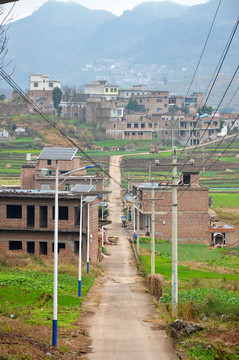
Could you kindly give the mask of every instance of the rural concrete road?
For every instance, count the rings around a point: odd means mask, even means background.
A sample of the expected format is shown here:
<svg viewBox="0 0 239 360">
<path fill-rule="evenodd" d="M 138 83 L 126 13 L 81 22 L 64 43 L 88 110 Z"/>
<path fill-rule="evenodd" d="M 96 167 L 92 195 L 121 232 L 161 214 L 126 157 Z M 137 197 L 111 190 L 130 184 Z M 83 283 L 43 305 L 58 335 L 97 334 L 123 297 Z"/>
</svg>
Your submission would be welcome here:
<svg viewBox="0 0 239 360">
<path fill-rule="evenodd" d="M 89 334 L 92 340 L 91 353 L 87 354 L 87 359 L 94 360 L 174 360 L 178 359 L 170 342 L 165 332 L 161 330 L 156 330 L 157 320 L 157 316 L 151 296 L 147 294 L 136 269 L 127 236 L 124 230 L 120 225 L 120 220 L 122 212 L 121 188 L 111 180 L 109 190 L 111 190 L 109 207 L 112 224 L 108 226 L 107 236 L 118 236 L 120 240 L 118 245 L 106 246 L 110 256 L 105 257 L 103 263 L 103 267 L 106 272 L 100 283 L 92 287 L 84 308 L 94 314 L 88 318 L 88 328 Z M 120 156 L 111 156 L 109 173 L 120 182 L 121 178 L 120 167 Z"/>
</svg>

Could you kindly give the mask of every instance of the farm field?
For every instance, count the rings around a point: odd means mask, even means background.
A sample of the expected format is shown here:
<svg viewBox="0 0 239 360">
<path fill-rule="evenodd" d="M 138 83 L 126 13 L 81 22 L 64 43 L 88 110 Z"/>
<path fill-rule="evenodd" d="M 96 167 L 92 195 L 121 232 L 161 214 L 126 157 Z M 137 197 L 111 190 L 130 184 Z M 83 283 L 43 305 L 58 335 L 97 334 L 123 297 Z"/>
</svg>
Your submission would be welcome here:
<svg viewBox="0 0 239 360">
<path fill-rule="evenodd" d="M 214 151 L 216 147 L 205 147 L 205 149 L 198 149 L 195 151 L 187 151 L 187 155 L 179 151 L 179 162 L 184 164 L 186 158 L 190 156 L 195 160 L 195 163 L 191 170 L 200 170 L 200 183 L 211 188 L 239 188 L 239 167 L 237 155 L 239 154 L 239 143 L 234 143 L 226 150 L 225 154 L 223 153 L 228 145 L 224 144 L 219 145 L 212 157 L 211 154 Z M 125 156 L 122 165 L 122 171 L 123 179 L 128 178 L 128 173 L 130 171 L 131 179 L 136 181 L 140 178 L 144 178 L 148 179 L 149 169 L 149 165 L 151 162 L 151 176 L 156 180 L 163 180 L 166 171 L 168 175 L 168 179 L 170 179 L 171 163 L 172 163 L 171 156 L 171 151 L 165 153 L 131 156 Z M 159 164 L 165 167 L 155 166 L 155 160 L 159 160 Z M 179 173 L 183 169 L 183 166 L 178 166 Z M 168 163 L 168 167 L 164 166 Z M 204 166 L 202 164 L 206 162 Z"/>
<path fill-rule="evenodd" d="M 90 267 L 90 274 L 86 274 L 85 266 L 83 267 L 82 286 L 82 297 L 78 298 L 78 258 L 74 256 L 62 259 L 60 253 L 59 258 L 58 293 L 58 347 L 53 349 L 51 345 L 52 317 L 52 313 L 53 301 L 52 297 L 53 289 L 53 260 L 42 260 L 36 257 L 22 254 L 18 254 L 13 252 L 6 255 L 0 255 L 1 274 L 0 281 L 0 349 L 1 359 L 14 359 L 14 360 L 47 358 L 46 353 L 51 354 L 51 359 L 71 359 L 74 355 L 75 351 L 82 351 L 89 345 L 89 340 L 86 333 L 83 332 L 79 323 L 79 318 L 82 311 L 82 304 L 87 293 L 94 282 L 94 280 L 101 272 L 100 268 L 95 267 Z M 29 339 L 29 334 L 31 334 L 31 342 Z"/>
<path fill-rule="evenodd" d="M 239 358 L 238 338 L 239 300 L 239 248 L 231 250 L 217 249 L 211 250 L 205 245 L 183 244 L 179 244 L 178 249 L 179 265 L 178 269 L 179 283 L 179 318 L 187 322 L 197 323 L 202 326 L 202 330 L 195 333 L 189 337 L 183 335 L 178 340 L 178 347 L 182 349 L 188 353 L 190 359 L 200 360 L 229 359 L 235 360 Z M 170 313 L 171 305 L 171 275 L 172 247 L 170 243 L 159 241 L 156 244 L 156 272 L 165 276 L 165 284 L 163 288 L 163 296 L 159 303 L 159 307 L 163 313 L 162 309 L 167 309 Z M 141 269 L 145 275 L 149 275 L 151 266 L 150 253 L 150 240 L 147 238 L 141 238 L 141 252 L 140 257 L 141 265 Z"/>
</svg>

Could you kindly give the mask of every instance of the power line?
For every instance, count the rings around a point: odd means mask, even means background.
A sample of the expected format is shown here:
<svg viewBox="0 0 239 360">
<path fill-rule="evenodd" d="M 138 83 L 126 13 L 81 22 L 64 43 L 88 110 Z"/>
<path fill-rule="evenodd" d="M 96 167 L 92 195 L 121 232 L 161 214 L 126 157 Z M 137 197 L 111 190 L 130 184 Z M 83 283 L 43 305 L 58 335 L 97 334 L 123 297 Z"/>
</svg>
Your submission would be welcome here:
<svg viewBox="0 0 239 360">
<path fill-rule="evenodd" d="M 233 81 L 235 77 L 239 67 L 238 66 L 236 70 L 234 73 L 233 77 L 232 77 L 228 86 L 225 92 L 224 93 L 222 98 L 218 106 L 219 109 L 219 107 L 225 97 L 225 96 Z M 182 166 L 178 172 L 182 172 L 182 171 L 185 167 L 186 166 L 188 161 L 192 158 L 192 156 L 195 152 L 198 147 L 198 144 L 193 150 L 193 151 Z M 202 139 L 205 133 L 212 121 L 215 115 L 215 112 L 214 115 L 209 123 L 207 128 L 205 130 L 201 138 Z M 231 99 L 230 100 L 229 104 L 226 106 L 228 107 L 235 95 L 237 91 L 235 91 Z M 167 175 L 164 181 L 166 181 L 171 173 L 171 170 Z M 166 189 L 164 189 L 160 194 L 161 197 L 166 190 Z M 160 190 L 156 190 L 156 192 L 162 191 Z M 222 142 L 224 138 L 223 138 L 220 143 Z M 212 154 L 216 151 L 214 148 L 214 152 Z M 204 163 L 202 167 L 206 164 Z M 179 156 L 178 161 L 180 158 Z"/>
<path fill-rule="evenodd" d="M 207 169 L 203 174 L 198 177 L 198 179 L 206 172 L 211 168 L 212 168 L 215 163 L 219 160 L 228 149 L 231 145 L 236 139 L 239 135 L 239 133 L 237 133 L 232 139 L 229 143 L 227 147 L 224 150 L 214 161 Z M 210 159 L 217 150 L 221 144 L 224 140 L 227 134 L 225 134 L 221 140 L 218 145 L 214 150 L 204 162 L 200 168 L 197 170 L 200 171 Z M 180 199 L 187 190 L 184 190 L 180 195 L 178 199 Z M 235 121 L 239 119 L 239 115 L 237 115 L 237 117 L 233 120 Z M 232 123 L 228 131 L 230 131 L 233 126 L 233 124 Z M 170 209 L 166 216 L 173 210 L 171 209 Z M 190 183 L 193 184 L 197 179 Z"/>
<path fill-rule="evenodd" d="M 30 97 L 25 93 L 3 69 L 0 69 L 0 74 L 5 81 L 22 97 L 24 101 L 25 101 L 32 107 L 36 114 L 40 116 L 50 127 L 59 137 L 61 137 L 64 142 L 69 145 L 69 144 L 74 146 L 75 147 L 82 153 L 84 157 L 92 163 L 92 164 L 97 165 L 97 163 L 88 155 L 87 155 L 85 151 L 81 149 L 81 147 L 66 134 L 53 122 L 51 120 L 42 110 L 38 105 L 34 103 Z M 99 169 L 122 188 L 122 185 L 108 173 L 102 168 L 103 167 L 98 166 Z"/>
<path fill-rule="evenodd" d="M 194 73 L 188 89 L 186 96 L 187 97 L 188 95 L 194 80 L 198 69 L 200 64 L 206 48 L 209 38 L 217 16 L 221 3 L 222 0 L 219 0 L 219 1 L 214 17 L 209 31 L 207 37 L 202 51 L 198 62 Z"/>
<path fill-rule="evenodd" d="M 233 39 L 235 35 L 239 22 L 239 17 L 238 17 L 236 22 L 230 35 L 229 39 L 225 48 L 223 52 L 223 54 L 216 68 L 216 73 L 215 78 L 213 74 L 213 76 L 210 82 L 210 83 L 212 82 L 211 88 L 210 89 L 205 101 L 204 106 L 206 105 L 208 100 L 215 85 L 217 79 L 219 75 L 221 69 L 226 57 L 230 47 Z M 179 160 L 180 159 L 182 155 L 184 150 L 187 146 L 190 139 L 192 135 L 190 135 L 186 143 L 179 156 Z M 196 126 L 197 126 L 200 116 L 199 115 L 197 119 Z M 214 77 L 214 80 L 212 81 L 213 77 Z M 201 103 L 199 106 L 200 107 Z M 218 66 L 218 70 L 217 68 Z"/>
<path fill-rule="evenodd" d="M 239 67 L 239 66 L 238 66 L 235 71 L 221 99 L 211 119 L 206 128 L 201 136 L 200 140 L 199 138 L 199 143 L 203 138 L 205 134 L 212 122 L 215 117 L 215 115 L 224 99 L 235 77 L 238 71 Z M 198 148 L 198 144 L 193 150 L 193 151 L 190 155 L 189 160 Z M 181 172 L 186 165 L 186 164 L 180 169 Z M 180 157 L 179 158 L 180 160 Z"/>
<path fill-rule="evenodd" d="M 239 17 L 237 17 L 237 19 L 235 23 L 226 45 L 224 49 L 221 57 L 217 65 L 214 73 L 209 83 L 209 85 L 206 92 L 211 84 L 211 87 L 204 104 L 205 106 L 207 102 L 218 77 L 221 69 L 234 37 L 239 23 Z M 178 160 L 180 160 L 185 150 L 192 135 L 191 133 L 186 143 L 182 149 L 180 154 Z M 231 80 L 229 85 L 231 84 L 238 70 L 238 66 Z M 167 180 L 171 174 L 171 170 L 166 176 L 165 174 L 165 180 Z M 196 127 L 199 121 L 200 117 L 198 115 L 197 119 L 195 127 Z M 212 119 L 211 119 L 210 123 L 209 123 L 207 128 L 210 126 Z M 197 149 L 199 144 L 197 144 L 195 148 L 195 150 Z M 224 91 L 223 97 L 223 99 L 226 95 Z M 199 106 L 199 108 L 201 104 L 200 102 Z M 185 165 L 186 167 L 186 163 L 185 161 Z M 226 93 L 228 90 L 227 88 Z M 220 104 L 218 107 L 219 108 Z M 160 190 L 155 190 L 158 191 Z"/>
</svg>

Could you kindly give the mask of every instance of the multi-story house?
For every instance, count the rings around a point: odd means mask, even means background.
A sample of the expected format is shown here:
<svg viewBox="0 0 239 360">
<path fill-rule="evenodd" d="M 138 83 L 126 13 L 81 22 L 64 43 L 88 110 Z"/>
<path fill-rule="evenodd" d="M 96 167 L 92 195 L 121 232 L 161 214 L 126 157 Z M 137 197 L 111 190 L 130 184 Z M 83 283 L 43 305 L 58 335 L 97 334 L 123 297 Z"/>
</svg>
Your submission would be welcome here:
<svg viewBox="0 0 239 360">
<path fill-rule="evenodd" d="M 221 245 L 219 246 L 237 247 L 239 243 L 238 236 L 239 230 L 239 226 L 233 226 L 209 218 L 209 202 L 208 193 L 209 189 L 205 186 L 199 184 L 199 171 L 193 171 L 186 167 L 185 172 L 183 172 L 177 188 L 177 232 L 178 242 L 183 243 L 203 243 L 212 246 Z M 131 211 L 131 218 L 135 220 L 135 228 L 137 228 L 137 215 L 139 212 L 139 224 L 140 232 L 150 235 L 152 231 L 152 191 L 154 191 L 155 207 L 155 234 L 157 239 L 172 240 L 172 181 L 162 181 L 159 183 L 146 182 L 140 183 L 132 183 L 133 190 L 133 194 L 128 201 L 128 206 Z M 137 200 L 137 189 L 139 192 L 139 203 Z"/>
<path fill-rule="evenodd" d="M 108 100 L 98 97 L 93 97 L 95 98 L 90 97 L 86 102 L 85 112 L 86 120 L 87 123 L 93 123 L 97 125 L 98 126 L 105 126 L 105 124 L 111 121 L 121 120 L 123 117 L 124 113 L 124 109 L 126 105 L 124 106 L 124 102 L 120 101 L 112 100 L 106 101 Z"/>
<path fill-rule="evenodd" d="M 38 107 L 46 113 L 49 114 L 53 114 L 54 112 L 53 102 L 52 97 L 52 92 L 55 87 L 61 88 L 61 83 L 58 81 L 54 80 L 50 80 L 50 79 L 48 75 L 34 74 L 31 75 L 30 76 L 30 89 L 27 93 L 31 100 L 35 102 Z M 29 107 L 30 111 L 32 111 L 31 107 Z"/>
<path fill-rule="evenodd" d="M 182 173 L 181 184 L 178 188 L 178 241 L 186 243 L 209 243 L 210 238 L 208 228 L 208 187 L 199 184 L 199 175 L 197 171 L 191 171 Z M 154 189 L 155 195 L 155 217 L 156 237 L 165 240 L 172 240 L 172 215 L 171 211 L 172 205 L 172 183 L 168 181 L 157 183 L 133 183 L 133 194 L 136 199 L 137 189 L 139 190 L 139 198 L 140 202 L 139 209 L 135 199 L 134 206 L 136 213 L 139 211 L 140 217 L 140 229 L 148 233 L 151 233 L 152 189 Z"/>
<path fill-rule="evenodd" d="M 29 160 L 28 165 L 22 166 L 21 177 L 21 190 L 0 190 L 0 251 L 15 250 L 19 250 L 40 255 L 47 255 L 51 256 L 54 249 L 53 241 L 54 237 L 55 195 L 56 165 L 56 160 L 47 160 L 45 155 L 42 159 L 41 155 L 35 164 Z M 85 166 L 83 166 L 79 157 L 75 156 L 70 161 L 62 160 L 58 160 L 59 178 L 59 250 L 64 248 L 66 252 L 79 252 L 79 222 L 81 205 L 81 198 L 83 202 L 83 225 L 82 229 L 83 235 L 83 254 L 86 255 L 86 237 L 89 207 L 90 232 L 91 236 L 90 254 L 92 261 L 97 261 L 98 257 L 98 208 L 100 200 L 104 194 L 103 189 L 103 177 L 92 176 L 92 177 L 85 175 Z M 63 149 L 59 148 L 59 153 L 64 153 L 68 149 Z"/>
<path fill-rule="evenodd" d="M 137 139 L 146 140 L 152 140 L 152 135 L 154 131 L 154 125 L 150 117 L 144 114 L 129 114 L 124 116 L 123 120 L 119 120 L 106 124 L 106 134 L 111 137 L 115 139 L 122 139 L 139 140 Z"/>
<path fill-rule="evenodd" d="M 25 165 L 21 166 L 21 189 L 51 190 L 55 190 L 55 177 L 56 161 L 52 160 L 39 160 L 35 163 L 30 161 Z M 103 190 L 103 176 L 98 175 L 88 176 L 86 175 L 86 171 L 81 161 L 81 157 L 75 156 L 72 161 L 59 161 L 59 190 L 64 191 L 71 191 L 76 184 L 89 184 L 93 185 L 94 190 L 100 191 Z M 77 169 L 81 169 L 65 177 L 64 178 L 64 174 L 71 171 Z"/>
<path fill-rule="evenodd" d="M 120 88 L 119 91 L 119 95 L 120 97 L 125 99 L 129 99 L 134 96 L 150 95 L 151 94 L 153 90 L 148 89 L 146 85 L 134 85 L 130 88 Z"/>
<path fill-rule="evenodd" d="M 54 235 L 55 195 L 55 191 L 37 190 L 24 190 L 0 190 L 0 252 L 12 250 L 17 250 L 31 254 L 53 256 L 54 248 Z M 81 195 L 85 199 L 83 203 L 83 226 L 82 230 L 83 236 L 82 248 L 83 254 L 83 259 L 86 259 L 87 235 L 87 207 L 89 201 L 90 211 L 90 259 L 95 262 L 98 260 L 98 207 L 99 201 L 97 197 L 99 193 L 93 191 L 85 192 L 83 188 L 82 192 L 77 192 L 59 191 L 59 199 L 58 252 L 63 248 L 66 254 L 79 252 L 79 224 Z"/>
<path fill-rule="evenodd" d="M 147 113 L 154 114 L 163 114 L 168 112 L 169 98 L 169 92 L 167 91 L 153 91 L 151 94 L 147 95 L 135 95 L 131 97 L 136 100 L 138 105 L 140 106 L 144 106 L 144 108 Z"/>
<path fill-rule="evenodd" d="M 119 87 L 116 85 L 109 84 L 106 80 L 101 80 L 97 81 L 92 81 L 92 83 L 90 84 L 86 84 L 85 87 L 84 92 L 92 97 L 103 97 L 108 100 L 114 99 L 119 96 Z"/>
<path fill-rule="evenodd" d="M 199 116 L 200 139 L 200 142 L 205 142 L 211 140 L 215 140 L 220 132 L 220 119 L 219 114 L 213 114 L 211 115 L 206 114 Z"/>
<path fill-rule="evenodd" d="M 47 91 L 51 90 L 52 91 L 55 87 L 61 88 L 61 84 L 60 81 L 52 80 L 51 81 L 49 75 L 35 74 L 31 74 L 30 77 L 30 91 L 36 91 L 34 90 L 41 91 Z"/>
</svg>

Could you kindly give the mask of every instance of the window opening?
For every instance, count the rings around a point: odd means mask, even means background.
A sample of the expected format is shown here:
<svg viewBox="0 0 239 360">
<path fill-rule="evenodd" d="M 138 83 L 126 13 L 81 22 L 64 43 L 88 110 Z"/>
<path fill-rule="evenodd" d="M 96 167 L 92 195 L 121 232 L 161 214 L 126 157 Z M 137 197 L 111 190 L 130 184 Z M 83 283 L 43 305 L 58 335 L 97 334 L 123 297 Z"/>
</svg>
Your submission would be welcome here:
<svg viewBox="0 0 239 360">
<path fill-rule="evenodd" d="M 75 226 L 79 226 L 80 224 L 80 209 L 77 207 L 75 207 Z"/>
<path fill-rule="evenodd" d="M 35 223 L 35 207 L 33 206 L 27 206 L 27 227 L 34 227 Z"/>
<path fill-rule="evenodd" d="M 22 217 L 22 206 L 20 205 L 7 205 L 7 218 L 21 219 Z"/>
<path fill-rule="evenodd" d="M 183 182 L 185 185 L 189 185 L 191 181 L 191 174 L 187 173 L 184 173 L 183 176 Z"/>
<path fill-rule="evenodd" d="M 64 206 L 59 206 L 59 220 L 68 220 L 68 207 Z M 52 210 L 52 217 L 54 221 L 55 218 L 55 207 L 53 207 Z"/>
<path fill-rule="evenodd" d="M 40 245 L 39 249 L 40 251 L 40 255 L 47 255 L 47 242 L 40 242 L 40 244 L 38 245 Z"/>
<path fill-rule="evenodd" d="M 9 250 L 22 250 L 22 241 L 9 241 Z"/>
<path fill-rule="evenodd" d="M 65 243 L 58 243 L 58 253 L 59 253 L 61 249 L 65 249 Z M 52 252 L 54 252 L 54 243 L 52 243 Z"/>
<path fill-rule="evenodd" d="M 36 253 L 35 252 L 35 242 L 27 242 L 27 253 L 32 254 Z"/>
<path fill-rule="evenodd" d="M 43 228 L 47 228 L 47 223 L 48 211 L 47 206 L 40 206 L 40 227 Z"/>
</svg>

